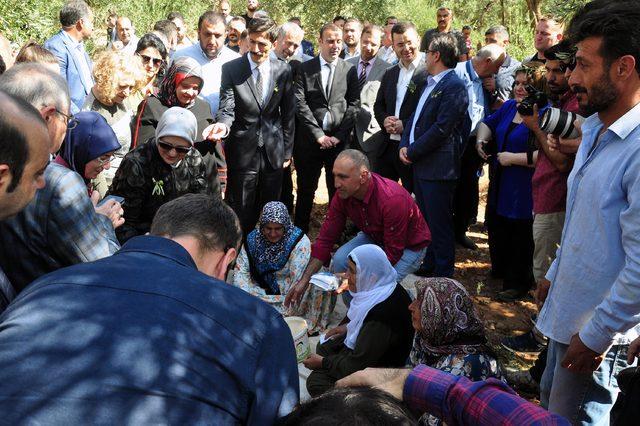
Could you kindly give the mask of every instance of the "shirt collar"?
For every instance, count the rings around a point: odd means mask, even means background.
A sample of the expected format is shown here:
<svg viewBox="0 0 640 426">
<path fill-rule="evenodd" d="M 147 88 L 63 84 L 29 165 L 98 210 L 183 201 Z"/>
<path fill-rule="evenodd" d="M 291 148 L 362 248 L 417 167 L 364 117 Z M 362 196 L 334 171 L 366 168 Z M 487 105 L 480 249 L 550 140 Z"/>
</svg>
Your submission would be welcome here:
<svg viewBox="0 0 640 426">
<path fill-rule="evenodd" d="M 640 102 L 631 109 L 611 125 L 609 126 L 609 130 L 610 130 L 623 140 L 627 138 L 629 134 L 637 128 L 640 124 Z M 599 122 L 600 120 L 598 115 Z"/>
<path fill-rule="evenodd" d="M 376 60 L 377 56 L 374 56 L 373 58 L 367 61 L 368 63 L 368 67 L 370 70 L 373 66 Z M 360 56 L 359 64 L 362 65 L 364 61 L 363 60 Z"/>
<path fill-rule="evenodd" d="M 417 69 L 422 59 L 422 58 L 421 54 L 418 54 L 414 60 L 410 63 L 408 67 L 405 67 L 401 61 L 397 61 L 400 68 L 405 70 L 408 71 L 412 69 Z"/>
<path fill-rule="evenodd" d="M 429 83 L 433 82 L 433 86 L 434 85 L 440 82 L 449 72 L 453 71 L 453 69 L 448 69 L 439 73 L 434 76 L 429 76 L 428 79 Z"/>
<path fill-rule="evenodd" d="M 252 60 L 251 55 L 247 53 L 247 58 L 249 62 L 252 73 L 256 69 L 254 68 L 259 68 L 262 73 L 264 73 L 268 66 L 269 59 L 260 64 L 258 64 Z"/>
<path fill-rule="evenodd" d="M 197 266 L 191 256 L 185 248 L 176 242 L 167 238 L 149 235 L 137 236 L 128 240 L 115 255 L 128 252 L 143 252 L 150 253 L 167 258 L 187 267 L 197 269 Z"/>
<path fill-rule="evenodd" d="M 374 188 L 377 184 L 377 182 L 374 174 L 370 172 L 370 176 L 369 187 L 362 201 L 365 204 L 369 204 L 370 201 L 373 193 L 374 192 Z"/>
<path fill-rule="evenodd" d="M 469 60 L 469 65 L 468 69 L 470 70 L 469 76 L 473 82 L 474 81 L 480 80 L 480 78 L 477 73 L 473 65 L 473 64 L 472 60 Z M 466 69 L 466 64 L 465 67 Z"/>
<path fill-rule="evenodd" d="M 75 48 L 82 45 L 82 42 L 76 40 L 69 35 L 66 31 L 62 31 L 64 37 L 65 37 L 70 41 L 71 45 Z"/>
<path fill-rule="evenodd" d="M 336 63 L 337 63 L 338 59 L 337 59 L 330 63 L 325 60 L 324 59 L 321 55 L 319 55 L 320 65 L 321 65 L 321 69 L 327 64 L 328 64 L 332 67 L 335 67 Z"/>
</svg>

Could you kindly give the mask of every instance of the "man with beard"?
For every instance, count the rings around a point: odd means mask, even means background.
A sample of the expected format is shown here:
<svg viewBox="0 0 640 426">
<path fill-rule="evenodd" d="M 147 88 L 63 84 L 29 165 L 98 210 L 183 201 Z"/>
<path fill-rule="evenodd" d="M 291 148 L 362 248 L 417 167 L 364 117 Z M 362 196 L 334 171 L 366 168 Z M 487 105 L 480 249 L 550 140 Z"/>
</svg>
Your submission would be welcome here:
<svg viewBox="0 0 640 426">
<path fill-rule="evenodd" d="M 344 48 L 339 57 L 343 59 L 348 59 L 356 57 L 360 55 L 360 39 L 363 27 L 361 22 L 355 18 L 350 18 L 345 23 L 343 27 L 343 36 Z"/>
<path fill-rule="evenodd" d="M 459 59 L 461 61 L 467 61 L 468 49 L 464 37 L 460 32 L 452 29 L 453 11 L 446 7 L 442 7 L 437 10 L 437 27 L 426 31 L 422 38 L 420 46 L 420 51 L 425 52 L 427 51 L 430 44 L 433 39 L 437 34 L 450 33 L 455 37 L 457 44 Z"/>
<path fill-rule="evenodd" d="M 240 52 L 240 37 L 242 32 L 246 30 L 246 23 L 243 17 L 234 17 L 229 21 L 228 26 L 228 32 L 227 47 L 232 50 L 236 52 Z"/>
<path fill-rule="evenodd" d="M 238 216 L 245 235 L 254 229 L 260 213 L 267 202 L 279 199 L 284 167 L 288 167 L 292 157 L 295 122 L 295 101 L 291 68 L 284 62 L 270 56 L 277 36 L 277 28 L 275 22 L 269 18 L 255 17 L 248 24 L 249 54 L 223 65 L 220 105 L 213 132 L 228 135 L 226 139 L 226 157 L 229 171 L 226 199 Z"/>
<path fill-rule="evenodd" d="M 245 21 L 247 25 L 249 24 L 250 20 L 254 17 L 254 13 L 259 10 L 260 4 L 258 0 L 247 0 L 246 13 L 240 16 L 245 19 Z"/>
<path fill-rule="evenodd" d="M 618 387 L 614 375 L 628 365 L 626 358 L 629 343 L 640 334 L 640 199 L 637 195 L 640 191 L 640 45 L 640 12 L 635 2 L 613 1 L 595 1 L 586 5 L 576 13 L 569 27 L 569 39 L 577 44 L 576 65 L 568 81 L 585 114 L 594 114 L 582 124 L 582 139 L 568 183 L 567 209 L 561 244 L 557 256 L 546 275 L 550 287 L 536 326 L 549 340 L 547 364 L 541 381 L 541 403 L 551 411 L 577 422 L 608 425 L 610 410 L 617 397 Z"/>
</svg>

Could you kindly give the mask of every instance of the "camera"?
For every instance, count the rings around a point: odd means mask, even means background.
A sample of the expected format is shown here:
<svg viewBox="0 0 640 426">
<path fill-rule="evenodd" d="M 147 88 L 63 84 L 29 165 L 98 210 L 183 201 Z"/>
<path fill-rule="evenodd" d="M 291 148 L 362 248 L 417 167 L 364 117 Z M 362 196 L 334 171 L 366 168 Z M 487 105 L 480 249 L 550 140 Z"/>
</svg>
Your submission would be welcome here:
<svg viewBox="0 0 640 426">
<path fill-rule="evenodd" d="M 575 113 L 561 110 L 557 108 L 549 108 L 543 115 L 540 121 L 540 127 L 543 131 L 565 139 L 574 139 L 580 135 L 574 125 L 574 121 L 578 120 L 579 124 L 583 122 L 585 118 Z"/>
<path fill-rule="evenodd" d="M 529 116 L 533 115 L 534 110 L 533 109 L 534 105 L 537 105 L 539 110 L 548 104 L 548 99 L 547 95 L 543 92 L 538 90 L 531 85 L 527 85 L 525 88 L 528 94 L 520 103 L 517 107 L 517 111 L 524 116 Z"/>
</svg>

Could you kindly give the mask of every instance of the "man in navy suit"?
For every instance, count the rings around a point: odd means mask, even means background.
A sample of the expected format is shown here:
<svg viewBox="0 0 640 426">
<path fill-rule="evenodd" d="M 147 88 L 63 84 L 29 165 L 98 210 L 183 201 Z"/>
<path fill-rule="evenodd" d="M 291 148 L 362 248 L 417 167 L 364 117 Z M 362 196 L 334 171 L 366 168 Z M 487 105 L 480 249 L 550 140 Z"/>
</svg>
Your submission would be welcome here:
<svg viewBox="0 0 640 426">
<path fill-rule="evenodd" d="M 468 95 L 464 82 L 452 71 L 457 64 L 458 52 L 456 38 L 450 34 L 438 34 L 432 40 L 427 51 L 425 63 L 429 76 L 414 113 L 404 130 L 400 145 L 399 156 L 402 163 L 413 165 L 414 181 L 414 191 L 416 199 L 432 233 L 432 242 L 420 272 L 426 274 L 442 277 L 452 277 L 454 268 L 455 256 L 452 203 L 456 181 L 459 177 L 460 157 L 463 135 L 468 132 L 470 123 L 467 115 Z"/>
<path fill-rule="evenodd" d="M 93 13 L 87 4 L 83 1 L 72 1 L 65 4 L 61 10 L 59 15 L 62 28 L 59 32 L 45 42 L 44 47 L 51 51 L 58 60 L 62 76 L 66 79 L 69 88 L 71 100 L 71 112 L 75 113 L 80 111 L 87 95 L 93 86 L 92 69 L 92 63 L 84 48 L 83 41 L 89 38 L 93 31 Z"/>
</svg>

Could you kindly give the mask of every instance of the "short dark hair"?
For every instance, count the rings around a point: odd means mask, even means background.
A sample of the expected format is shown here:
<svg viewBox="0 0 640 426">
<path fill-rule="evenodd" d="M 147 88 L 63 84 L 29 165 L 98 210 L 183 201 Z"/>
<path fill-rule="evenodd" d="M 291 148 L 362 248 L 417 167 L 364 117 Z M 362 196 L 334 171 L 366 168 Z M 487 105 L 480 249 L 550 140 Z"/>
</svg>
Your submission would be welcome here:
<svg viewBox="0 0 640 426">
<path fill-rule="evenodd" d="M 223 15 L 217 12 L 213 11 L 207 11 L 199 17 L 198 24 L 198 30 L 200 30 L 204 21 L 212 24 L 216 24 L 221 23 L 226 27 L 226 23 L 225 19 Z"/>
<path fill-rule="evenodd" d="M 205 194 L 186 194 L 161 206 L 154 217 L 150 231 L 150 235 L 163 236 L 171 238 L 182 236 L 191 236 L 197 239 L 201 250 L 206 251 L 225 251 L 231 248 L 239 248 L 242 234 L 237 216 L 229 206 L 223 202 L 221 198 Z"/>
<path fill-rule="evenodd" d="M 177 36 L 178 28 L 175 23 L 170 20 L 166 19 L 167 20 L 163 20 L 157 21 L 154 25 L 153 30 L 162 33 L 169 41 L 173 33 Z"/>
<path fill-rule="evenodd" d="M 569 25 L 568 36 L 572 43 L 576 44 L 590 37 L 602 37 L 602 42 L 599 53 L 604 59 L 608 67 L 618 58 L 627 55 L 634 56 L 636 71 L 640 73 L 640 25 L 640 9 L 637 2 L 609 0 L 611 1 L 597 0 L 587 4 L 577 11 Z"/>
<path fill-rule="evenodd" d="M 248 34 L 257 33 L 266 33 L 270 41 L 273 42 L 277 39 L 278 29 L 277 25 L 274 20 L 268 17 L 253 17 L 249 22 L 246 29 L 247 29 Z"/>
<path fill-rule="evenodd" d="M 172 11 L 167 15 L 167 19 L 173 21 L 171 20 L 178 19 L 184 21 L 184 17 L 183 16 L 180 12 L 175 11 Z"/>
<path fill-rule="evenodd" d="M 293 412 L 278 421 L 277 424 L 283 426 L 306 425 L 318 426 L 357 425 L 383 426 L 390 425 L 416 425 L 417 421 L 406 406 L 388 393 L 381 390 L 369 387 L 356 387 L 354 388 L 335 388 L 315 398 L 296 407 Z"/>
<path fill-rule="evenodd" d="M 166 61 L 168 53 L 167 48 L 162 40 L 156 35 L 152 33 L 147 33 L 142 36 L 139 40 L 136 47 L 136 54 L 143 50 L 150 47 L 157 49 L 161 56 Z M 156 29 L 154 26 L 154 30 Z"/>
<path fill-rule="evenodd" d="M 394 25 L 391 30 L 391 34 L 403 34 L 407 32 L 408 30 L 412 29 L 416 31 L 417 34 L 417 30 L 416 27 L 412 22 L 404 21 L 403 22 L 399 22 Z"/>
<path fill-rule="evenodd" d="M 319 33 L 320 39 L 322 39 L 325 31 L 338 31 L 342 33 L 342 29 L 340 27 L 333 23 L 325 23 L 320 29 Z"/>
<path fill-rule="evenodd" d="M 62 27 L 70 27 L 76 24 L 80 19 L 88 17 L 90 10 L 89 6 L 84 1 L 80 0 L 73 0 L 66 3 L 62 8 L 59 14 L 60 24 L 61 22 Z"/>
<path fill-rule="evenodd" d="M 17 108 L 21 116 L 30 121 L 39 123 L 46 128 L 46 124 L 38 111 L 31 104 L 20 98 L 12 95 L 0 90 L 0 163 L 8 165 L 12 175 L 12 179 L 7 188 L 7 192 L 12 192 L 18 185 L 21 179 L 26 165 L 29 160 L 29 148 L 27 138 L 24 132 L 13 120 L 14 115 L 6 113 L 8 108 L 12 109 Z"/>
<path fill-rule="evenodd" d="M 346 22 L 347 18 L 341 15 L 337 15 L 333 18 L 332 22 L 335 23 L 337 21 L 342 20 Z"/>
<path fill-rule="evenodd" d="M 468 25 L 464 25 L 462 28 L 462 30 L 467 30 L 471 31 L 473 29 Z"/>
<path fill-rule="evenodd" d="M 440 59 L 447 68 L 453 68 L 457 65 L 459 53 L 458 46 L 458 41 L 454 35 L 450 33 L 439 33 L 434 36 L 428 48 L 429 50 L 437 52 L 440 54 Z"/>
<path fill-rule="evenodd" d="M 15 63 L 32 62 L 47 64 L 53 64 L 58 65 L 58 60 L 52 53 L 34 40 L 29 40 L 22 46 L 15 59 Z"/>
<path fill-rule="evenodd" d="M 575 63 L 575 59 L 576 47 L 567 39 L 563 39 L 557 44 L 544 51 L 544 56 L 547 60 L 556 61 L 556 60 L 561 62 L 561 69 L 564 70 L 570 66 L 572 70 Z"/>
<path fill-rule="evenodd" d="M 361 35 L 368 34 L 373 35 L 373 32 L 378 32 L 382 35 L 384 34 L 384 30 L 379 26 L 375 24 L 369 24 L 371 23 L 364 25 Z"/>
<path fill-rule="evenodd" d="M 397 22 L 397 17 L 395 16 L 389 16 L 387 17 L 386 17 L 385 21 L 385 25 L 387 25 L 388 24 L 390 20 L 396 20 Z"/>
</svg>

